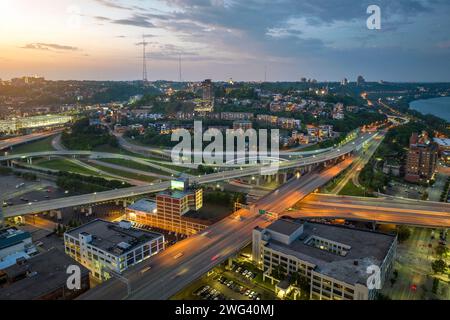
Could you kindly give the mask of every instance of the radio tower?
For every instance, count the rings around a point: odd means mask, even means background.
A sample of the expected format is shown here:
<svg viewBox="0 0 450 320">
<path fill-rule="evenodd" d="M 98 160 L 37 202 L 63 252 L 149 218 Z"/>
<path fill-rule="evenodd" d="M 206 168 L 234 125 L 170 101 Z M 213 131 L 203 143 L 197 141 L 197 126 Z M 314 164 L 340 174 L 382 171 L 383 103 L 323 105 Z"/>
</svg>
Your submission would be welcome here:
<svg viewBox="0 0 450 320">
<path fill-rule="evenodd" d="M 179 57 L 179 82 L 182 82 L 182 73 L 181 58 L 181 54 Z"/>
<path fill-rule="evenodd" d="M 145 35 L 143 35 L 143 40 L 142 44 L 143 48 L 143 77 L 142 77 L 144 85 L 147 84 L 148 80 L 147 68 L 146 53 L 146 47 L 148 44 L 145 40 Z"/>
</svg>

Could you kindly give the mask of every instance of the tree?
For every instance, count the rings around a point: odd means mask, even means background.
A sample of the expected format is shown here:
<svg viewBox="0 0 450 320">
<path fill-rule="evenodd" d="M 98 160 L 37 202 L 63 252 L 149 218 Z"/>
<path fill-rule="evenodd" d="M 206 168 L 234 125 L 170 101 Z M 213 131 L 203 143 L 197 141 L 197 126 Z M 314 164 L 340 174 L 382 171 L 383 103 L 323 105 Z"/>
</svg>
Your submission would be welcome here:
<svg viewBox="0 0 450 320">
<path fill-rule="evenodd" d="M 436 249 L 436 254 L 440 256 L 441 257 L 446 256 L 449 250 L 446 246 L 440 244 Z"/>
<path fill-rule="evenodd" d="M 399 242 L 403 242 L 409 239 L 410 235 L 411 235 L 411 231 L 408 227 L 404 226 L 399 226 L 397 230 L 398 240 Z"/>
<path fill-rule="evenodd" d="M 447 266 L 446 265 L 445 261 L 441 259 L 437 260 L 436 259 L 433 263 L 432 261 L 432 268 L 435 273 L 444 273 L 445 270 Z"/>
</svg>

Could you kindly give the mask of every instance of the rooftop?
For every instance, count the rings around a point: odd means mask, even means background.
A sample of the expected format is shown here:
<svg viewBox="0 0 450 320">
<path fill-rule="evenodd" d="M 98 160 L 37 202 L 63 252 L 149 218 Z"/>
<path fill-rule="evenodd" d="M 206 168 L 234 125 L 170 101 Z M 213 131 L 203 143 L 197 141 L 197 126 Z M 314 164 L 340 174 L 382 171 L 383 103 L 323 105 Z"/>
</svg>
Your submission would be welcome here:
<svg viewBox="0 0 450 320">
<path fill-rule="evenodd" d="M 135 202 L 135 203 L 127 207 L 131 210 L 138 211 L 153 214 L 157 208 L 157 206 L 155 202 L 151 200 L 147 199 L 142 199 Z"/>
<path fill-rule="evenodd" d="M 28 232 L 21 230 L 16 229 L 18 228 L 12 227 L 11 228 L 7 228 L 0 230 L 0 250 L 17 244 L 28 238 L 31 238 L 31 234 Z"/>
<path fill-rule="evenodd" d="M 134 249 L 134 248 L 152 240 L 163 236 L 162 234 L 134 228 L 123 228 L 119 226 L 119 224 L 98 219 L 71 230 L 65 233 L 79 239 L 79 234 L 87 234 L 92 236 L 92 241 L 88 244 L 117 256 L 121 255 Z"/>
<path fill-rule="evenodd" d="M 366 230 L 362 230 L 340 226 L 331 225 L 307 222 L 303 223 L 299 221 L 279 220 L 265 229 L 269 231 L 272 230 L 286 234 L 290 234 L 294 232 L 294 224 L 299 228 L 303 225 L 303 233 L 289 245 L 272 239 L 269 242 L 266 246 L 281 252 L 291 255 L 308 262 L 316 266 L 316 271 L 350 284 L 359 283 L 365 283 L 368 276 L 366 272 L 367 266 L 374 264 L 380 266 L 385 258 L 395 239 L 395 236 Z M 312 246 L 309 241 L 313 237 L 318 237 L 350 247 L 350 249 L 346 250 L 345 255 L 341 255 Z"/>
<path fill-rule="evenodd" d="M 295 232 L 302 225 L 297 222 L 292 221 L 284 219 L 281 219 L 276 221 L 267 227 L 266 230 L 273 231 L 284 235 L 289 236 Z"/>
<path fill-rule="evenodd" d="M 439 145 L 443 147 L 450 147 L 450 139 L 434 138 L 433 140 Z"/>
<path fill-rule="evenodd" d="M 82 276 L 89 274 L 89 270 L 80 265 L 69 257 L 63 252 L 54 248 L 46 252 L 38 255 L 28 260 L 22 265 L 14 265 L 2 271 L 9 277 L 13 278 L 18 276 L 27 272 L 30 276 L 26 277 L 0 289 L 0 300 L 28 300 L 37 299 L 47 294 L 52 292 L 61 287 L 66 285 L 67 275 L 66 270 L 69 265 L 77 265 L 81 268 Z"/>
</svg>

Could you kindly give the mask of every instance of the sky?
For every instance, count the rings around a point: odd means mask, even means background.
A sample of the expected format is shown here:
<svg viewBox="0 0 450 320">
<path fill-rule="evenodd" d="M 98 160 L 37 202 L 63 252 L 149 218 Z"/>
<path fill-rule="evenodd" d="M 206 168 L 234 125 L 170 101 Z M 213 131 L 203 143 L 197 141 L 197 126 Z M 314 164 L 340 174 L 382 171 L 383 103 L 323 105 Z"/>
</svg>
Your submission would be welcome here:
<svg viewBox="0 0 450 320">
<path fill-rule="evenodd" d="M 179 68 L 181 64 L 181 80 L 194 81 L 210 78 L 216 81 L 232 79 L 242 81 L 296 81 L 303 77 L 324 81 L 355 80 L 361 73 L 367 80 L 404 81 L 450 81 L 450 1 L 443 0 L 59 0 L 0 0 L 0 78 L 5 79 L 26 75 L 40 75 L 53 80 L 142 80 L 142 38 L 147 42 L 147 67 L 149 80 L 179 80 Z M 369 5 L 378 5 L 381 10 L 381 30 L 370 30 L 365 23 L 370 15 L 366 12 Z"/>
</svg>

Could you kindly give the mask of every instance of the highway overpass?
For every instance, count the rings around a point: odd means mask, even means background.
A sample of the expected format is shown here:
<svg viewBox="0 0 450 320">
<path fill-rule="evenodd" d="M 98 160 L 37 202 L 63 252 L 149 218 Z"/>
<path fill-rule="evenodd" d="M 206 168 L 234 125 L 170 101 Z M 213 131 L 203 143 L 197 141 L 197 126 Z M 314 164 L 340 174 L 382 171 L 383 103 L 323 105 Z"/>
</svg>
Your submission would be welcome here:
<svg viewBox="0 0 450 320">
<path fill-rule="evenodd" d="M 126 287 L 120 280 L 112 279 L 88 291 L 80 299 L 102 299 L 106 300 L 123 299 L 167 299 L 218 264 L 235 254 L 242 248 L 250 243 L 252 230 L 257 226 L 265 227 L 272 222 L 268 216 L 258 214 L 258 210 L 261 209 L 273 212 L 286 210 L 315 190 L 326 183 L 350 165 L 352 161 L 349 159 L 320 173 L 309 173 L 298 179 L 294 178 L 276 190 L 263 197 L 249 210 L 241 209 L 233 215 L 222 220 L 206 229 L 203 233 L 192 236 L 175 244 L 159 254 L 141 263 L 126 271 L 123 275 L 128 280 L 132 293 L 128 296 Z M 144 273 L 140 271 L 151 266 L 150 271 Z M 211 259 L 218 255 L 219 259 Z"/>
<path fill-rule="evenodd" d="M 284 211 L 280 215 L 295 218 L 316 219 L 344 219 L 358 221 L 364 221 L 382 224 L 402 224 L 414 226 L 435 228 L 440 227 L 450 228 L 450 205 L 445 203 L 409 200 L 394 198 L 363 198 L 342 196 L 324 195 L 313 194 L 309 196 L 293 209 Z"/>
<path fill-rule="evenodd" d="M 320 195 L 308 195 L 312 192 L 329 181 L 347 167 L 348 163 L 342 163 L 319 173 L 310 173 L 298 179 L 294 179 L 259 200 L 256 205 L 248 210 L 241 209 L 233 215 L 220 221 L 207 229 L 202 234 L 198 234 L 175 244 L 159 254 L 125 272 L 124 276 L 128 283 L 132 294 L 128 295 L 126 286 L 120 280 L 112 279 L 83 294 L 80 299 L 103 299 L 107 300 L 122 299 L 167 299 L 196 279 L 240 250 L 251 242 L 251 232 L 257 226 L 264 227 L 272 223 L 272 218 L 257 213 L 261 209 L 301 218 L 336 218 L 342 216 L 341 212 L 351 213 L 356 212 L 356 208 L 342 206 L 334 216 L 331 212 L 335 209 L 331 207 L 340 201 L 346 201 L 348 206 L 361 204 L 365 199 L 361 198 L 324 196 Z M 431 204 L 428 210 L 437 210 L 433 212 L 425 212 L 422 221 L 418 212 L 412 211 L 408 213 L 396 214 L 389 205 L 401 207 L 406 205 L 401 201 L 393 201 L 385 204 L 382 199 L 375 200 L 379 207 L 390 215 L 390 223 L 404 223 L 406 218 L 413 219 L 408 222 L 414 225 L 437 226 L 441 227 L 450 224 L 446 207 L 435 203 Z M 316 206 L 311 210 L 286 211 L 302 200 L 312 206 Z M 321 207 L 313 201 L 314 197 L 324 204 L 326 215 L 316 214 Z M 425 203 L 416 203 L 416 208 L 422 209 Z M 372 208 L 367 214 L 381 214 Z M 352 218 L 362 219 L 357 212 Z M 150 271 L 144 273 L 140 271 L 151 267 Z M 374 221 L 371 215 L 366 221 Z M 373 203 L 369 203 L 369 208 L 373 207 Z M 219 259 L 212 259 L 218 255 Z M 433 219 L 434 223 L 428 220 Z M 242 219 L 234 218 L 238 216 Z"/>
<path fill-rule="evenodd" d="M 18 145 L 31 142 L 45 138 L 56 134 L 61 132 L 63 130 L 55 130 L 53 131 L 43 132 L 30 134 L 28 135 L 20 136 L 3 140 L 0 140 L 0 150 L 2 150 L 10 148 L 15 146 Z"/>
<path fill-rule="evenodd" d="M 256 166 L 229 170 L 201 176 L 189 178 L 190 183 L 206 184 L 249 176 L 270 175 L 284 170 L 295 169 L 303 167 L 312 167 L 319 164 L 330 162 L 343 157 L 362 147 L 366 143 L 371 140 L 377 135 L 371 135 L 367 134 L 362 137 L 356 142 L 349 143 L 338 149 L 334 149 L 328 152 L 306 158 L 282 162 L 278 163 L 278 167 L 274 168 L 266 165 L 254 165 Z M 4 208 L 2 215 L 6 218 L 55 210 L 68 207 L 88 205 L 121 199 L 130 198 L 160 191 L 168 188 L 168 182 L 147 185 L 102 192 L 94 194 L 83 195 L 14 206 Z M 18 155 L 11 155 L 0 157 L 0 161 L 9 161 L 19 159 L 25 159 L 30 157 L 61 156 L 65 155 L 68 156 L 82 155 L 94 157 L 108 157 L 113 156 L 124 159 L 130 159 L 134 157 L 109 153 L 103 153 L 87 151 L 48 151 L 46 152 L 41 152 Z M 348 166 L 352 162 L 343 161 Z"/>
</svg>

